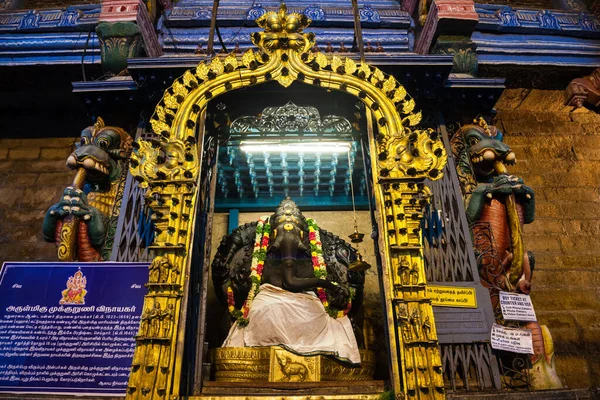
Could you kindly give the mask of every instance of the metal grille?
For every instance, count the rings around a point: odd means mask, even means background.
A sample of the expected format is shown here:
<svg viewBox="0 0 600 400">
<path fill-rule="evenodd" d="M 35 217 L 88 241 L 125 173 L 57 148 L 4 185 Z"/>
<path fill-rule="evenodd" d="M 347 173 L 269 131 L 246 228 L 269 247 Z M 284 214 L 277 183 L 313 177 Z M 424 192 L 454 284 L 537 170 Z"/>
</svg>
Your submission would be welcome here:
<svg viewBox="0 0 600 400">
<path fill-rule="evenodd" d="M 119 217 L 117 230 L 111 256 L 109 261 L 125 262 L 150 261 L 153 257 L 148 248 L 152 241 L 154 232 L 151 219 L 151 211 L 144 206 L 144 198 L 145 190 L 139 187 L 138 183 L 129 173 L 125 185 L 121 211 Z M 154 135 L 145 133 L 144 128 L 138 128 L 136 135 L 135 140 L 142 138 L 149 141 Z"/>
<path fill-rule="evenodd" d="M 497 371 L 496 360 L 492 353 L 488 343 L 473 343 L 471 344 L 464 344 L 444 345 L 440 346 L 441 356 L 445 383 L 452 391 L 461 391 L 483 390 L 493 388 L 490 384 L 494 381 L 493 370 Z"/>
<path fill-rule="evenodd" d="M 427 211 L 423 228 L 424 234 L 424 251 L 428 284 L 476 288 L 478 309 L 461 309 L 446 307 L 434 307 L 434 311 L 444 372 L 445 383 L 448 390 L 464 391 L 500 389 L 501 385 L 498 364 L 489 343 L 490 330 L 494 317 L 488 291 L 481 285 L 468 224 L 460 190 L 460 185 L 449 143 L 448 133 L 444 125 L 440 124 L 437 128 L 443 139 L 449 155 L 443 179 L 426 183 L 432 192 L 431 203 Z"/>
</svg>

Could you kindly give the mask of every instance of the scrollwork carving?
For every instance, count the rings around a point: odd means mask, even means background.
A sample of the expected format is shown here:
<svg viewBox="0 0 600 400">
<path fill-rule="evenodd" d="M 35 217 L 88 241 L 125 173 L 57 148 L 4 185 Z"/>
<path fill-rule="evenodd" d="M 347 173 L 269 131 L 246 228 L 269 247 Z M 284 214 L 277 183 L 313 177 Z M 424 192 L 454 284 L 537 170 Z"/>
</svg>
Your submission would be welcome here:
<svg viewBox="0 0 600 400">
<path fill-rule="evenodd" d="M 143 182 L 139 185 L 144 188 L 148 187 L 148 181 L 195 180 L 198 172 L 199 166 L 196 143 L 192 141 L 183 141 L 176 139 L 150 142 L 141 140 L 136 143 L 132 156 L 130 172 L 137 179 Z"/>
</svg>

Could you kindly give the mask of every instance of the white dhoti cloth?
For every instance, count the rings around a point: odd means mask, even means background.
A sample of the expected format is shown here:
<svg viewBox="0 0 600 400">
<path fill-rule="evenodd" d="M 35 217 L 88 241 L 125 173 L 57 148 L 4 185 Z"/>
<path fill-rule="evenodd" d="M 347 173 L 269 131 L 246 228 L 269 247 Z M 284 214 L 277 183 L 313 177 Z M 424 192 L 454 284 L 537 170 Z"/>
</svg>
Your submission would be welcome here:
<svg viewBox="0 0 600 400">
<path fill-rule="evenodd" d="M 244 327 L 238 327 L 237 321 L 232 327 L 227 338 L 223 343 L 223 347 L 240 347 L 273 346 L 279 345 L 293 352 L 303 355 L 311 355 L 322 354 L 331 355 L 354 364 L 360 364 L 360 356 L 357 344 L 350 321 L 347 316 L 335 319 L 329 316 L 318 297 L 313 293 L 294 293 L 269 284 L 263 284 L 253 302 L 248 316 L 249 324 Z"/>
</svg>

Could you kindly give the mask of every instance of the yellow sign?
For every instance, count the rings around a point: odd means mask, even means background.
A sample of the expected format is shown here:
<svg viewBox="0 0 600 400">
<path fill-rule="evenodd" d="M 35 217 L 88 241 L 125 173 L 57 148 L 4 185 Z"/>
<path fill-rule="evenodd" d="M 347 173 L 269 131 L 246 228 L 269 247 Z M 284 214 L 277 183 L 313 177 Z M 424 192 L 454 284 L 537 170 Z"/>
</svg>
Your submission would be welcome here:
<svg viewBox="0 0 600 400">
<path fill-rule="evenodd" d="M 477 308 L 476 292 L 475 288 L 469 288 L 453 286 L 441 286 L 427 285 L 427 295 L 432 301 L 432 306 L 447 307 Z"/>
</svg>

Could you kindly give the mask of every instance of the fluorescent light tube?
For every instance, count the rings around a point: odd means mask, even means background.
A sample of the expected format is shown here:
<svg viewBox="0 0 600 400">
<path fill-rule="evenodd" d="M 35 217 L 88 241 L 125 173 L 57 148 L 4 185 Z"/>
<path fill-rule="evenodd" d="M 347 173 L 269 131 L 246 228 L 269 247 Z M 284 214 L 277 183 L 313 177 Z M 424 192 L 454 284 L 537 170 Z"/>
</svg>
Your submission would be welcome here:
<svg viewBox="0 0 600 400">
<path fill-rule="evenodd" d="M 274 142 L 270 143 L 266 142 L 242 142 L 240 148 L 242 151 L 252 153 L 334 153 L 346 153 L 351 147 L 351 142 L 303 142 L 297 143 Z"/>
</svg>

